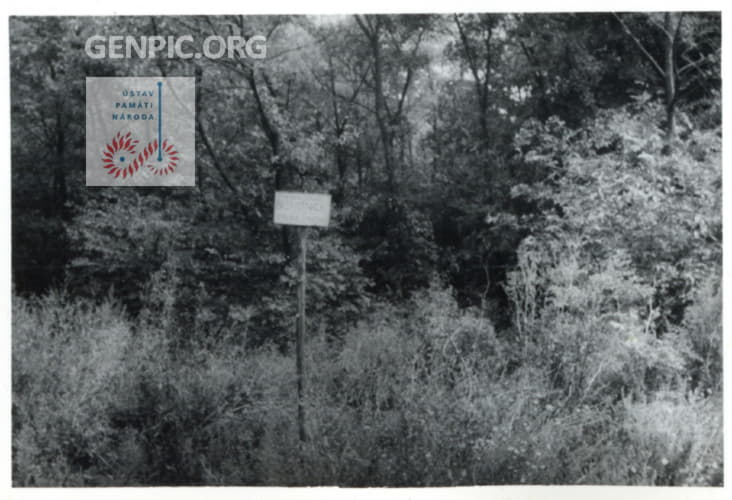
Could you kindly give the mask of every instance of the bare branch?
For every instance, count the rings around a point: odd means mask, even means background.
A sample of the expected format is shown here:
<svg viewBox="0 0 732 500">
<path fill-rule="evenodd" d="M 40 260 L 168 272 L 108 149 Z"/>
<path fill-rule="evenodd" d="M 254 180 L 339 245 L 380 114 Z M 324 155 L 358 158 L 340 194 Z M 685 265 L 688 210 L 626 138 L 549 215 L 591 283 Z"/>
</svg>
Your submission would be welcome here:
<svg viewBox="0 0 732 500">
<path fill-rule="evenodd" d="M 660 65 L 656 60 L 648 51 L 639 39 L 632 33 L 630 29 L 627 25 L 621 18 L 618 14 L 613 12 L 613 15 L 620 23 L 627 35 L 630 37 L 659 74 L 662 78 L 666 76 L 665 72 Z"/>
</svg>

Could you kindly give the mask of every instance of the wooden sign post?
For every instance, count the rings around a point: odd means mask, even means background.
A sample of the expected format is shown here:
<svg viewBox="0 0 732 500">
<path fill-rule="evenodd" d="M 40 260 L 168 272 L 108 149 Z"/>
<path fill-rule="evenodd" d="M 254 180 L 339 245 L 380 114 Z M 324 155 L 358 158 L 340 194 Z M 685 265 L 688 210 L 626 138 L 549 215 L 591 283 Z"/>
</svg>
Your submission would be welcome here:
<svg viewBox="0 0 732 500">
<path fill-rule="evenodd" d="M 296 356 L 297 390 L 298 419 L 299 438 L 302 443 L 306 440 L 304 408 L 303 403 L 303 393 L 304 389 L 303 384 L 304 373 L 303 362 L 303 347 L 306 324 L 305 312 L 306 294 L 306 273 L 307 227 L 301 227 L 298 230 L 300 252 L 298 270 L 298 280 L 299 280 L 297 297 L 298 303 L 298 314 L 296 328 Z"/>
<path fill-rule="evenodd" d="M 298 226 L 299 251 L 298 274 L 298 314 L 296 326 L 296 360 L 297 382 L 297 415 L 299 438 L 302 443 L 306 440 L 305 424 L 304 397 L 304 379 L 303 348 L 306 325 L 306 264 L 308 227 L 313 226 L 327 227 L 329 223 L 331 199 L 330 194 L 313 194 L 309 193 L 277 191 L 275 195 L 274 212 L 274 224 Z"/>
</svg>

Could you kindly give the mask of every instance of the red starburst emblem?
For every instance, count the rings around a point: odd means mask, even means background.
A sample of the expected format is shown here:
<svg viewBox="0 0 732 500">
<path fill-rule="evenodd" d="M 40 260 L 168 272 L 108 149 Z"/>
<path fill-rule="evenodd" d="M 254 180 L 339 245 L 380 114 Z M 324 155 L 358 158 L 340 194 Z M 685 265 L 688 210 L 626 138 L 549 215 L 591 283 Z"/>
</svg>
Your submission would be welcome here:
<svg viewBox="0 0 732 500">
<path fill-rule="evenodd" d="M 164 140 L 162 144 L 162 147 L 159 155 L 148 160 L 146 167 L 155 175 L 167 175 L 173 173 L 179 161 L 179 156 L 177 151 L 173 145 Z M 147 147 L 152 146 L 153 153 L 157 148 L 157 139 Z"/>
<path fill-rule="evenodd" d="M 109 175 L 113 175 L 115 178 L 131 176 L 140 167 L 135 165 L 133 159 L 135 155 L 135 151 L 138 141 L 133 139 L 130 132 L 124 135 L 118 132 L 111 142 L 107 144 L 104 150 L 102 159 L 103 165 Z"/>
</svg>

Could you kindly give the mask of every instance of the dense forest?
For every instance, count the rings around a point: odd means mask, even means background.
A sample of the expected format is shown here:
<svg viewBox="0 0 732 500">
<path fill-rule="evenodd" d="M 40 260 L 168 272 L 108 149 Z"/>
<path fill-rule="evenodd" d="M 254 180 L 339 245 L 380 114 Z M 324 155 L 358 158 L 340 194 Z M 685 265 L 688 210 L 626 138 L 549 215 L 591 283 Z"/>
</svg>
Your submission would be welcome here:
<svg viewBox="0 0 732 500">
<path fill-rule="evenodd" d="M 13 481 L 16 486 L 149 485 L 270 485 L 435 486 L 481 484 L 583 484 L 716 485 L 722 484 L 721 167 L 721 22 L 719 13 L 654 13 L 148 17 L 15 17 L 10 20 L 12 171 L 12 431 Z M 85 78 L 92 76 L 195 76 L 196 187 L 190 188 L 90 188 L 85 185 Z M 294 228 L 272 223 L 275 190 L 331 193 L 333 202 L 330 227 L 310 230 L 304 396 L 306 440 L 298 439 L 294 344 L 298 245 Z M 90 58 L 83 48 L 92 35 L 224 37 L 266 35 L 267 53 L 264 59 Z"/>
</svg>

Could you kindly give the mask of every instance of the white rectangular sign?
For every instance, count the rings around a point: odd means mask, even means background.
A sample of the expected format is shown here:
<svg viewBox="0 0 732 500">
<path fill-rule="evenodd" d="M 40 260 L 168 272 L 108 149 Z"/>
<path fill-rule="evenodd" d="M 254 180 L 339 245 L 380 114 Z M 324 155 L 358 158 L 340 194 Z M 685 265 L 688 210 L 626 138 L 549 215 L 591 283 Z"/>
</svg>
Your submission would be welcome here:
<svg viewBox="0 0 732 500">
<path fill-rule="evenodd" d="M 328 227 L 330 215 L 331 194 L 320 194 L 299 192 L 275 191 L 274 216 L 274 224 L 302 226 L 317 226 Z"/>
</svg>

